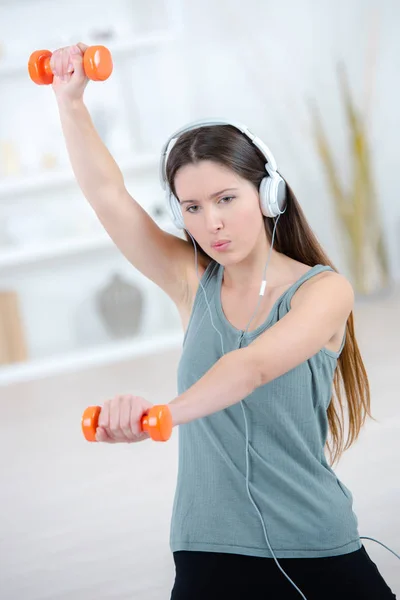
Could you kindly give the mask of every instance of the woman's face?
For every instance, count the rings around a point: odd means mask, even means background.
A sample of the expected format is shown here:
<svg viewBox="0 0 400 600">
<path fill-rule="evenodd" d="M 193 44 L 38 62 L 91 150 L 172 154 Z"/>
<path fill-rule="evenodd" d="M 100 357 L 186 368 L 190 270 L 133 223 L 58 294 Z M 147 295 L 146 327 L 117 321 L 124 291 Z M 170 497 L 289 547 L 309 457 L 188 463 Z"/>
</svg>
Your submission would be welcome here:
<svg viewBox="0 0 400 600">
<path fill-rule="evenodd" d="M 264 222 L 260 207 L 258 192 L 252 183 L 225 167 L 213 161 L 203 160 L 196 164 L 189 164 L 179 169 L 175 177 L 175 186 L 176 194 L 180 202 L 185 228 L 202 248 L 211 258 L 224 265 L 234 264 L 242 261 L 253 251 L 261 235 L 265 235 Z M 213 245 L 220 240 L 228 240 L 229 244 L 219 249 Z"/>
</svg>

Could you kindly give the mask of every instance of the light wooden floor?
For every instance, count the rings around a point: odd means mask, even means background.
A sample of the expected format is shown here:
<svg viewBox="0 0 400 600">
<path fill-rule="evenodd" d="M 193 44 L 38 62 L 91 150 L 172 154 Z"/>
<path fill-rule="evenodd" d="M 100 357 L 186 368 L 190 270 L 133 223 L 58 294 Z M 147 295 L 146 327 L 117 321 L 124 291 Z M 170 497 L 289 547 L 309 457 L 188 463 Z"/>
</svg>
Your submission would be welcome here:
<svg viewBox="0 0 400 600">
<path fill-rule="evenodd" d="M 7 600 L 122 600 L 142 597 L 148 600 L 168 600 L 173 580 L 173 564 L 168 545 L 169 523 L 177 465 L 177 436 L 175 431 L 169 443 L 156 444 L 149 441 L 136 445 L 91 445 L 83 440 L 80 429 L 80 415 L 87 404 L 100 403 L 116 393 L 131 392 L 145 397 L 152 402 L 168 402 L 175 394 L 175 371 L 179 355 L 177 351 L 155 357 L 30 384 L 22 384 L 0 390 L 0 598 Z M 379 423 L 368 422 L 354 447 L 345 454 L 335 471 L 352 492 L 361 535 L 376 538 L 400 554 L 400 398 L 398 390 L 398 375 L 400 368 L 400 308 L 399 295 L 356 306 L 357 334 L 371 381 L 373 414 Z M 400 596 L 400 561 L 383 547 L 369 540 L 363 540 L 367 550 L 393 591 Z"/>
</svg>

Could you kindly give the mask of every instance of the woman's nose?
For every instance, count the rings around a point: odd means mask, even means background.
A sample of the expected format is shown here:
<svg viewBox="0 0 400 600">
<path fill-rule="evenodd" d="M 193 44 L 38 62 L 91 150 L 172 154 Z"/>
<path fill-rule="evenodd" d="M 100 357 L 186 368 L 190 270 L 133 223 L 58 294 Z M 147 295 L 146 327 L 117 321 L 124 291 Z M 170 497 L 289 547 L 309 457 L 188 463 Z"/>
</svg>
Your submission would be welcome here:
<svg viewBox="0 0 400 600">
<path fill-rule="evenodd" d="M 213 232 L 217 230 L 222 228 L 222 222 L 221 217 L 218 211 L 215 207 L 209 207 L 204 209 L 204 215 L 206 227 L 209 231 Z"/>
</svg>

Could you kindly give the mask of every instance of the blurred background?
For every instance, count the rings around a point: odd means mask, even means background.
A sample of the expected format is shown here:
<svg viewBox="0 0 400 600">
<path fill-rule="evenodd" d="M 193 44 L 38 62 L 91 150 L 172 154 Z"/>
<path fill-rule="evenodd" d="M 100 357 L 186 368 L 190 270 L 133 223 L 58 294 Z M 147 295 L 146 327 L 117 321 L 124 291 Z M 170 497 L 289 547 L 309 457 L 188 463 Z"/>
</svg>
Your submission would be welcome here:
<svg viewBox="0 0 400 600">
<path fill-rule="evenodd" d="M 374 537 L 400 554 L 400 461 L 399 454 L 400 415 L 397 374 L 400 355 L 400 197 L 397 190 L 400 87 L 398 82 L 400 6 L 395 0 L 304 0 L 258 1 L 122 0 L 89 2 L 84 0 L 0 0 L 0 427 L 0 598 L 6 600 L 129 599 L 141 594 L 148 600 L 168 599 L 175 572 L 167 540 L 177 466 L 177 431 L 167 444 L 91 445 L 83 439 L 79 425 L 83 409 L 120 393 L 140 395 L 153 403 L 169 402 L 176 395 L 176 372 L 182 340 L 179 315 L 168 297 L 132 267 L 111 242 L 77 186 L 70 169 L 52 87 L 35 85 L 28 76 L 27 61 L 34 49 L 54 49 L 79 42 L 105 45 L 113 52 L 114 72 L 105 83 L 89 83 L 84 97 L 98 131 L 124 173 L 127 188 L 162 227 L 179 236 L 170 221 L 158 177 L 159 152 L 167 136 L 186 122 L 212 116 L 242 121 L 268 144 L 301 204 L 312 228 L 336 267 L 351 279 L 356 293 L 355 328 L 370 379 L 373 415 L 378 421 L 368 421 L 355 445 L 345 453 L 335 470 L 353 494 L 361 536 Z M 362 542 L 395 594 L 400 594 L 400 562 L 391 552 L 371 540 Z"/>
</svg>

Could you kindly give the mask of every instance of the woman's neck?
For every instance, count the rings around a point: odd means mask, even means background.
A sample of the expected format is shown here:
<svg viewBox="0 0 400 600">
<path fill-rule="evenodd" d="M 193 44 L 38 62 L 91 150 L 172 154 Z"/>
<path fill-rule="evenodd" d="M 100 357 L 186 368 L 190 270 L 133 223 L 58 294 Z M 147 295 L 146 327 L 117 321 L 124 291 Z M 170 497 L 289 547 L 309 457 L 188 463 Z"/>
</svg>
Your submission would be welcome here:
<svg viewBox="0 0 400 600">
<path fill-rule="evenodd" d="M 244 261 L 234 265 L 229 265 L 224 268 L 224 286 L 231 291 L 239 293 L 244 293 L 253 289 L 259 289 L 263 278 L 270 249 L 268 245 L 263 252 L 259 251 L 252 256 L 249 255 Z M 294 261 L 286 256 L 272 249 L 265 275 L 269 287 L 281 286 L 285 281 L 290 280 L 293 274 Z"/>
</svg>

